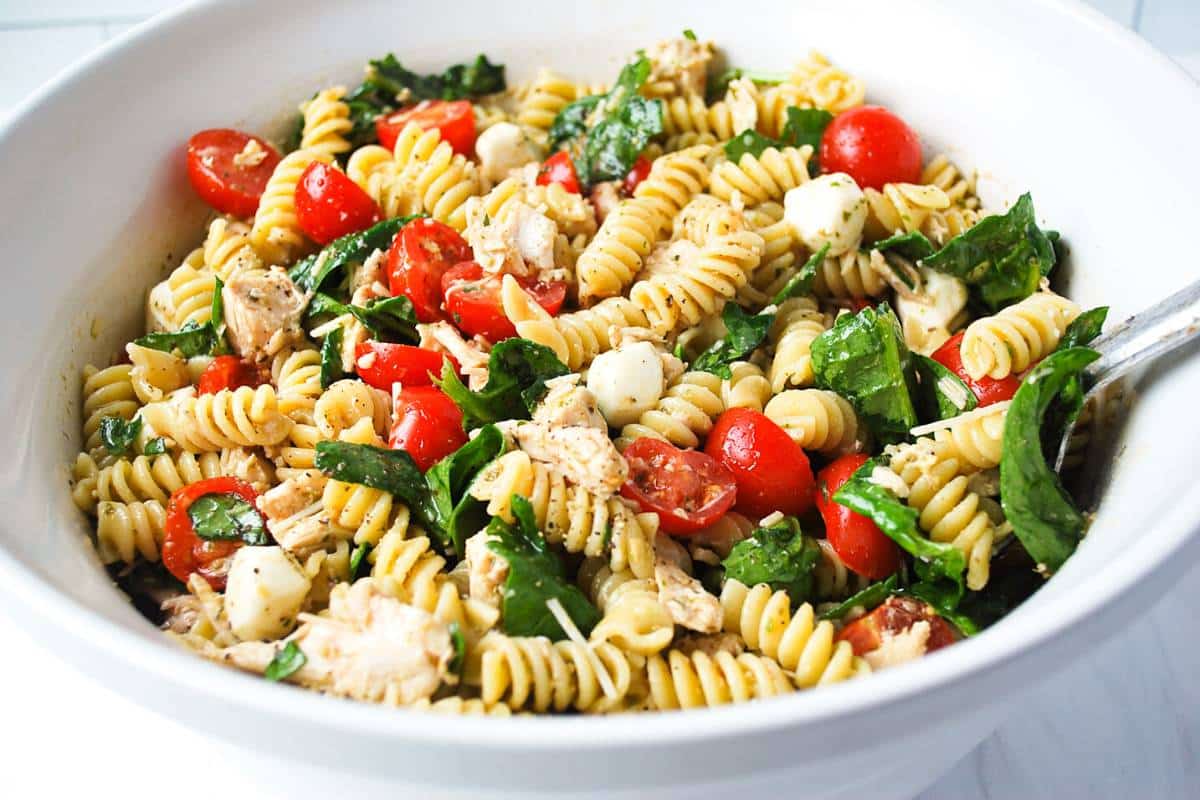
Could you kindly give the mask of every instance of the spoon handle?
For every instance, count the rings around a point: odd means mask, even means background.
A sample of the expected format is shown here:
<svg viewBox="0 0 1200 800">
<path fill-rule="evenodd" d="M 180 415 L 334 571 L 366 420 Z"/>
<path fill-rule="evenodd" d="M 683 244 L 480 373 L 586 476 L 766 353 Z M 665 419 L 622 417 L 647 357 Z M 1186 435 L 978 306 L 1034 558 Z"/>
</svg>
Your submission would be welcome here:
<svg viewBox="0 0 1200 800">
<path fill-rule="evenodd" d="M 1087 385 L 1094 391 L 1122 377 L 1137 368 L 1200 336 L 1200 281 L 1189 285 L 1152 306 L 1126 320 L 1092 342 L 1090 346 L 1100 352 L 1102 356 L 1086 369 Z"/>
</svg>

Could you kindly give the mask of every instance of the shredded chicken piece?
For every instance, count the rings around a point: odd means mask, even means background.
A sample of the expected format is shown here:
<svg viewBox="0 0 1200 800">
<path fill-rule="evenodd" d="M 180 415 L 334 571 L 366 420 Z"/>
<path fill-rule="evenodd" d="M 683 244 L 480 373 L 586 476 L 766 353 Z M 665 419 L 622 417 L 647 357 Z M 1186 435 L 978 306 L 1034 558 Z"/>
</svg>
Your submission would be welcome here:
<svg viewBox="0 0 1200 800">
<path fill-rule="evenodd" d="M 659 242 L 651 251 L 644 263 L 643 269 L 638 275 L 639 280 L 658 273 L 676 274 L 697 258 L 701 248 L 689 239 L 682 238 L 669 242 Z"/>
<path fill-rule="evenodd" d="M 273 268 L 269 270 L 243 270 L 230 279 L 223 289 L 224 317 L 230 342 L 240 355 L 251 360 L 261 362 L 267 360 L 287 346 L 304 338 L 300 320 L 307 303 L 307 296 L 297 288 L 282 268 Z"/>
<path fill-rule="evenodd" d="M 382 250 L 376 249 L 363 263 L 360 267 L 352 272 L 350 283 L 350 290 L 353 304 L 364 305 L 367 300 L 380 297 L 386 297 L 390 295 L 387 285 L 386 262 L 386 253 Z"/>
<path fill-rule="evenodd" d="M 464 338 L 461 333 L 448 322 L 440 321 L 434 323 L 417 325 L 421 348 L 447 353 L 457 361 L 463 374 L 467 376 L 469 388 L 476 391 L 486 385 L 488 378 L 488 353 L 490 346 L 486 340 L 478 336 L 469 341 Z"/>
<path fill-rule="evenodd" d="M 863 657 L 874 670 L 884 669 L 914 660 L 924 655 L 931 632 L 930 622 L 920 619 L 901 633 L 884 633 L 878 648 L 864 654 Z"/>
<path fill-rule="evenodd" d="M 534 422 L 542 423 L 551 427 L 590 427 L 607 432 L 607 424 L 597 408 L 597 400 L 594 394 L 584 386 L 580 385 L 580 374 L 571 374 L 552 379 L 546 382 L 547 392 L 533 413 L 532 418 Z"/>
<path fill-rule="evenodd" d="M 756 100 L 758 93 L 752 81 L 747 78 L 739 78 L 729 82 L 727 93 L 727 104 L 730 109 L 734 131 L 754 130 L 757 126 L 758 116 L 758 106 Z"/>
<path fill-rule="evenodd" d="M 704 589 L 698 580 L 690 576 L 677 564 L 659 559 L 655 565 L 655 577 L 660 602 L 664 605 L 675 623 L 689 629 L 703 633 L 715 633 L 721 630 L 723 614 L 719 600 Z"/>
<path fill-rule="evenodd" d="M 484 530 L 467 539 L 465 543 L 465 557 L 468 567 L 468 592 L 470 597 L 487 603 L 497 608 L 501 600 L 501 588 L 508 576 L 509 568 L 507 561 L 487 547 L 489 538 Z"/>
<path fill-rule="evenodd" d="M 652 84 L 665 81 L 672 83 L 681 94 L 692 94 L 704 96 L 708 66 L 713 57 L 713 46 L 711 42 L 702 42 L 683 37 L 678 37 L 657 42 L 645 51 L 651 62 L 651 72 L 648 82 Z"/>
<path fill-rule="evenodd" d="M 236 477 L 248 483 L 259 493 L 266 492 L 275 482 L 275 467 L 255 450 L 239 447 L 224 449 L 220 455 L 221 474 Z"/>
<path fill-rule="evenodd" d="M 533 459 L 554 465 L 569 480 L 600 498 L 606 498 L 616 493 L 627 479 L 628 465 L 608 436 L 607 430 L 582 427 L 554 427 L 538 422 L 525 422 L 515 426 L 512 432 L 520 447 Z"/>
<path fill-rule="evenodd" d="M 502 215 L 496 219 L 489 219 L 480 200 L 472 197 L 466 207 L 467 223 L 463 236 L 471 246 L 476 260 L 486 273 L 497 274 L 509 273 L 519 276 L 530 277 L 555 268 L 554 257 L 554 245 L 558 230 L 557 225 L 542 212 L 521 201 L 515 200 L 507 204 Z"/>
</svg>

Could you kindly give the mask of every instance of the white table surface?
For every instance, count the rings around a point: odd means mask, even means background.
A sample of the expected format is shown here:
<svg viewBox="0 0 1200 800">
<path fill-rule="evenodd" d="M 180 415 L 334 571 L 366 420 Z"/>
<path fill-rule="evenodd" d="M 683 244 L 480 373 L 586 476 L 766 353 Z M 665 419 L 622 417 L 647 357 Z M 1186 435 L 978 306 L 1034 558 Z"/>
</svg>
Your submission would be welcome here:
<svg viewBox="0 0 1200 800">
<path fill-rule="evenodd" d="M 1181 798 L 1200 797 L 1200 647 L 1194 634 L 1194 619 L 1200 604 L 1200 565 L 1189 572 L 1139 624 L 1119 634 L 1093 654 L 1014 701 L 1009 721 L 921 796 L 922 800 L 969 800 L 975 798 Z M 128 702 L 85 674 L 75 671 L 41 648 L 4 616 L 0 607 L 0 637 L 6 657 L 0 659 L 0 706 L 6 724 L 0 725 L 0 764 L 6 764 L 0 796 L 16 798 L 83 796 L 166 797 L 177 800 L 254 796 L 268 800 L 284 796 L 246 755 Z M 68 63 L 152 13 L 176 4 L 176 0 L 0 0 L 0 115 Z M 1200 77 L 1200 0 L 1092 0 L 1092 5 L 1141 33 Z"/>
</svg>

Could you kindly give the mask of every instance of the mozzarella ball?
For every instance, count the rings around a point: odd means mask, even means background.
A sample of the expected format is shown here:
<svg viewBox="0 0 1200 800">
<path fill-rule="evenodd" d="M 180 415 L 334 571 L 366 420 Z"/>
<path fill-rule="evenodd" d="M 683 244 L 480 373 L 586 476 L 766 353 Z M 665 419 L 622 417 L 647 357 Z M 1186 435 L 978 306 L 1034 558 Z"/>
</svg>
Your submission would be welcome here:
<svg viewBox="0 0 1200 800">
<path fill-rule="evenodd" d="M 503 180 L 512 169 L 518 168 L 532 161 L 538 161 L 541 157 L 540 149 L 528 139 L 518 125 L 510 122 L 498 122 L 479 134 L 474 147 L 480 163 L 480 172 L 484 179 L 493 183 Z"/>
<path fill-rule="evenodd" d="M 962 323 L 968 295 L 965 284 L 958 278 L 921 266 L 922 290 L 915 294 L 896 293 L 896 310 L 901 321 L 906 342 L 910 349 L 928 356 L 950 338 L 950 330 Z"/>
<path fill-rule="evenodd" d="M 299 563 L 288 553 L 278 546 L 247 546 L 239 549 L 235 554 L 228 576 L 225 597 L 225 607 L 233 633 L 243 640 L 274 640 L 286 635 L 293 629 L 311 587 L 311 581 Z"/>
<path fill-rule="evenodd" d="M 865 195 L 852 178 L 844 173 L 834 173 L 820 176 L 787 192 L 784 200 L 785 218 L 806 246 L 814 252 L 829 243 L 828 256 L 838 256 L 858 246 L 869 211 Z"/>
<path fill-rule="evenodd" d="M 665 379 L 661 355 L 651 343 L 642 341 L 630 344 L 599 355 L 593 362 L 588 372 L 587 387 L 596 397 L 598 407 L 610 427 L 620 427 L 636 421 L 644 413 L 654 408 L 665 390 Z"/>
</svg>

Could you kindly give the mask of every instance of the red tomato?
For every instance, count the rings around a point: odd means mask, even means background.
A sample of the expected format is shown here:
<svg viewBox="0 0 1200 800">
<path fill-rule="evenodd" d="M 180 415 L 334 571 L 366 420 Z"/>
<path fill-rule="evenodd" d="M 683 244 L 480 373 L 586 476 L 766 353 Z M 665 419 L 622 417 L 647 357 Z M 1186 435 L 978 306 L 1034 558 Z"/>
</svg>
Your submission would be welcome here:
<svg viewBox="0 0 1200 800">
<path fill-rule="evenodd" d="M 414 346 L 373 341 L 365 341 L 356 345 L 355 352 L 356 372 L 361 379 L 372 386 L 390 392 L 393 384 L 398 382 L 403 386 L 431 385 L 434 377 L 440 377 L 445 361 L 450 361 L 457 372 L 458 366 L 444 354 Z"/>
<path fill-rule="evenodd" d="M 896 544 L 869 519 L 834 501 L 832 497 L 869 458 L 866 454 L 851 454 L 837 458 L 817 474 L 816 506 L 825 523 L 827 538 L 842 561 L 855 572 L 872 580 L 879 580 L 896 572 L 900 567 L 900 551 Z"/>
<path fill-rule="evenodd" d="M 1011 399 L 1019 387 L 1021 382 L 1016 376 L 1011 375 L 999 380 L 986 376 L 976 379 L 969 376 L 963 365 L 961 353 L 961 344 L 965 332 L 959 332 L 953 336 L 933 353 L 932 358 L 953 372 L 967 385 L 977 398 L 979 408 Z"/>
<path fill-rule="evenodd" d="M 577 174 L 572 160 L 568 152 L 560 150 L 549 157 L 542 165 L 536 177 L 536 184 L 541 185 L 548 185 L 552 183 L 560 183 L 567 191 L 579 194 L 581 189 Z"/>
<path fill-rule="evenodd" d="M 662 530 L 671 534 L 686 535 L 715 523 L 734 503 L 738 493 L 734 475 L 709 455 L 695 450 L 680 450 L 669 443 L 655 438 L 643 437 L 630 444 L 623 454 L 629 465 L 629 478 L 620 491 L 623 496 L 635 502 L 642 511 L 658 513 Z"/>
<path fill-rule="evenodd" d="M 210 206 L 220 212 L 242 217 L 249 217 L 255 215 L 262 192 L 281 156 L 272 146 L 263 139 L 232 129 L 209 129 L 197 133 L 189 139 L 186 158 L 188 177 L 195 191 Z M 243 152 L 250 141 L 255 141 L 265 154 L 261 161 L 247 158 L 246 163 L 239 164 L 236 157 Z"/>
<path fill-rule="evenodd" d="M 930 635 L 926 645 L 926 654 L 954 643 L 958 637 L 954 629 L 927 604 L 912 597 L 893 596 L 869 614 L 850 623 L 837 634 L 836 641 L 850 641 L 856 655 L 861 656 L 876 649 L 881 645 L 885 634 L 894 636 L 907 630 L 915 623 L 924 620 L 930 624 Z"/>
<path fill-rule="evenodd" d="M 387 263 L 390 290 L 393 296 L 404 295 L 412 301 L 418 321 L 428 323 L 442 319 L 442 276 L 452 266 L 472 257 L 471 249 L 464 239 L 451 227 L 429 218 L 421 218 L 412 221 L 402 227 L 388 252 Z"/>
<path fill-rule="evenodd" d="M 641 155 L 633 164 L 623 183 L 623 188 L 626 195 L 632 196 L 637 186 L 650 174 L 652 163 L 645 155 Z"/>
<path fill-rule="evenodd" d="M 820 145 L 819 159 L 822 172 L 828 173 L 841 172 L 847 173 L 863 188 L 881 189 L 887 183 L 919 183 L 922 163 L 920 142 L 916 134 L 902 119 L 881 106 L 859 106 L 838 114 L 824 131 Z"/>
<path fill-rule="evenodd" d="M 726 411 L 718 418 L 706 442 L 705 452 L 731 471 L 737 482 L 737 509 L 756 519 L 777 511 L 790 515 L 800 515 L 812 507 L 814 480 L 807 456 L 782 428 L 761 413 L 747 408 L 734 408 Z"/>
<path fill-rule="evenodd" d="M 468 441 L 462 426 L 462 413 L 456 404 L 437 387 L 429 386 L 402 387 L 396 396 L 394 422 L 390 437 L 391 448 L 404 450 L 412 456 L 419 469 L 425 471 L 443 458 L 454 452 Z"/>
<path fill-rule="evenodd" d="M 270 381 L 270 374 L 232 354 L 214 358 L 201 374 L 197 383 L 198 394 L 214 394 L 223 389 L 235 389 L 243 386 L 258 387 Z"/>
<path fill-rule="evenodd" d="M 302 230 L 313 240 L 323 245 L 345 235 L 365 229 L 382 219 L 380 209 L 369 195 L 342 172 L 322 162 L 313 162 L 303 171 L 295 192 L 295 202 L 298 222 Z"/>
<path fill-rule="evenodd" d="M 417 104 L 377 118 L 376 129 L 380 145 L 392 150 L 400 134 L 409 122 L 414 122 L 424 130 L 438 129 L 442 141 L 448 142 L 456 153 L 468 156 L 473 155 L 476 134 L 474 112 L 471 102 L 465 100 L 455 101 L 424 100 Z"/>
<path fill-rule="evenodd" d="M 232 477 L 218 477 L 199 481 L 180 488 L 170 496 L 166 513 L 165 531 L 161 555 L 164 566 L 180 581 L 186 583 L 191 574 L 198 573 L 218 592 L 224 589 L 231 558 L 243 543 L 239 541 L 209 541 L 200 538 L 195 532 L 188 509 L 195 500 L 209 494 L 235 494 L 254 506 L 258 495 L 248 483 Z"/>
<path fill-rule="evenodd" d="M 442 284 L 445 295 L 445 309 L 455 324 L 468 335 L 480 335 L 494 343 L 517 335 L 515 328 L 503 312 L 500 296 L 500 279 L 492 276 L 484 278 L 482 269 L 476 261 L 464 261 L 443 274 Z M 516 278 L 525 290 L 551 315 L 557 314 L 565 301 L 566 283 L 561 281 L 540 282 Z"/>
</svg>

